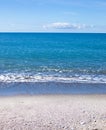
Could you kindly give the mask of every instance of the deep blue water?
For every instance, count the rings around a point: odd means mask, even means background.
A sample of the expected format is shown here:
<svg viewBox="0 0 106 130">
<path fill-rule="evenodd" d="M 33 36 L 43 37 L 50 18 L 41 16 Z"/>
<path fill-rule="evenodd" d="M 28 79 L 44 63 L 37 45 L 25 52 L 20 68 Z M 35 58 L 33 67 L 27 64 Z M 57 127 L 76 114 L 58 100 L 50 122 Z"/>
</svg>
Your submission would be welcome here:
<svg viewBox="0 0 106 130">
<path fill-rule="evenodd" d="M 57 82 L 80 83 L 106 83 L 106 34 L 92 33 L 84 33 L 86 34 L 80 33 L 0 33 L 0 82 Z"/>
</svg>

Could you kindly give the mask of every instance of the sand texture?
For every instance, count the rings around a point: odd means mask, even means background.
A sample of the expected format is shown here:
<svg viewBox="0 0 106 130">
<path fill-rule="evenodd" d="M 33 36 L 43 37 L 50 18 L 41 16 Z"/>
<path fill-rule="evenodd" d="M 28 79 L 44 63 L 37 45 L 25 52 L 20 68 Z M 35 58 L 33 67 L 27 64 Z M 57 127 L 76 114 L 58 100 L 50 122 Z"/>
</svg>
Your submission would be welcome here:
<svg viewBox="0 0 106 130">
<path fill-rule="evenodd" d="M 36 96 L 24 96 L 4 97 L 0 97 L 0 130 L 106 130 L 106 95 L 38 95 Z"/>
</svg>

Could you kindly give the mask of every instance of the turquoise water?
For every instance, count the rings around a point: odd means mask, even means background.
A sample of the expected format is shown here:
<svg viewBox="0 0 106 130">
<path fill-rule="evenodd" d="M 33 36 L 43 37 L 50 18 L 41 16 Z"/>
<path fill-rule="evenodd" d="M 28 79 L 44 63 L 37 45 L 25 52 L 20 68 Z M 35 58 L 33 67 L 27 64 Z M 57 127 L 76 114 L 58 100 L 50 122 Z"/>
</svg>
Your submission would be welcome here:
<svg viewBox="0 0 106 130">
<path fill-rule="evenodd" d="M 79 33 L 0 33 L 0 82 L 52 82 L 85 83 L 106 83 L 106 34 L 92 33 L 85 33 L 87 34 Z"/>
</svg>

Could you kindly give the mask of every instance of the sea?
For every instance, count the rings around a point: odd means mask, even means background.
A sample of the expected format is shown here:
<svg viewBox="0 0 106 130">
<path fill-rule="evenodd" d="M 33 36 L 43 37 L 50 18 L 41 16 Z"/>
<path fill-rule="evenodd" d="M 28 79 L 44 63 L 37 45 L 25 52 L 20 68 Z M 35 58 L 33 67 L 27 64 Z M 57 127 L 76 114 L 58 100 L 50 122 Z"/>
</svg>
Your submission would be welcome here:
<svg viewBox="0 0 106 130">
<path fill-rule="evenodd" d="M 106 94 L 106 33 L 0 33 L 0 95 L 9 95 L 32 94 L 30 95 L 37 94 L 90 94 L 95 93 L 95 94 L 99 93 Z"/>
</svg>

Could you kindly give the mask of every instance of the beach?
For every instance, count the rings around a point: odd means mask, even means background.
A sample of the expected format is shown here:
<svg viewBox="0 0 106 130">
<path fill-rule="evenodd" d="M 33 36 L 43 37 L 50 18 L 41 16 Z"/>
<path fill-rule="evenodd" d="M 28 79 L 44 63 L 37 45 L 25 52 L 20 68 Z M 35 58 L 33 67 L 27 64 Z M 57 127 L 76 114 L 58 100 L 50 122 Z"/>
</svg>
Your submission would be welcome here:
<svg viewBox="0 0 106 130">
<path fill-rule="evenodd" d="M 35 95 L 31 96 L 27 95 L 7 96 L 1 96 L 0 99 L 0 130 L 106 130 L 106 95 L 100 94 L 99 95 L 95 94 L 89 95 L 91 94 L 81 95 L 80 94 L 74 95 L 62 95 L 64 94 L 57 95 L 50 95 L 44 94 L 46 95 Z"/>
<path fill-rule="evenodd" d="M 106 33 L 29 33 L 20 33 L 0 33 L 0 130 L 106 130 Z"/>
</svg>

